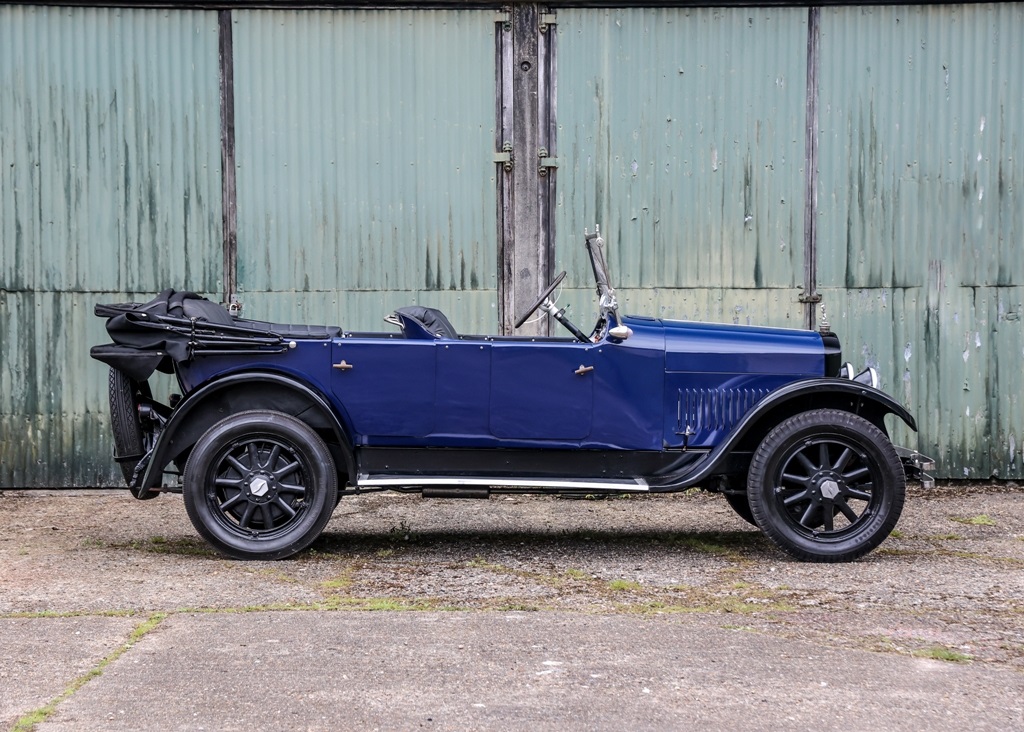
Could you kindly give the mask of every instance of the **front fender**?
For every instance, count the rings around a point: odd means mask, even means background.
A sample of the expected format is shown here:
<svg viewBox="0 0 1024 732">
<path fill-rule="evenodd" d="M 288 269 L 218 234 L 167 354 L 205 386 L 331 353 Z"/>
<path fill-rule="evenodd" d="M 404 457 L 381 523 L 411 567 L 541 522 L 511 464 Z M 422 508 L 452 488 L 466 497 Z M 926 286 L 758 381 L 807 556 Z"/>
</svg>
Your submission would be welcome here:
<svg viewBox="0 0 1024 732">
<path fill-rule="evenodd" d="M 343 426 L 325 397 L 307 385 L 288 376 L 271 372 L 243 372 L 229 375 L 206 384 L 188 395 L 172 412 L 149 454 L 144 475 L 132 491 L 137 497 L 144 497 L 159 484 L 164 467 L 191 447 L 211 425 L 231 414 L 252 409 L 270 409 L 293 415 L 306 422 L 312 427 L 334 433 L 348 476 L 355 476 L 355 460 L 350 441 Z"/>
<path fill-rule="evenodd" d="M 886 393 L 865 384 L 838 378 L 816 378 L 797 381 L 773 391 L 740 420 L 727 438 L 707 454 L 705 459 L 676 471 L 669 468 L 650 482 L 651 490 L 675 490 L 698 484 L 717 474 L 730 472 L 737 462 L 730 459 L 735 452 L 752 452 L 768 432 L 783 420 L 795 414 L 813 409 L 832 408 L 851 412 L 867 419 L 885 431 L 884 418 L 890 414 L 896 415 L 913 430 L 917 431 L 916 421 L 907 409 Z"/>
<path fill-rule="evenodd" d="M 916 432 L 917 428 L 915 419 L 907 409 L 885 392 L 865 384 L 847 379 L 831 377 L 810 379 L 794 382 L 776 390 L 763 400 L 738 424 L 734 434 L 747 431 L 766 415 L 795 400 L 807 401 L 812 398 L 814 408 L 827 407 L 844 409 L 864 417 L 884 428 L 881 421 L 889 414 L 896 415 Z"/>
</svg>

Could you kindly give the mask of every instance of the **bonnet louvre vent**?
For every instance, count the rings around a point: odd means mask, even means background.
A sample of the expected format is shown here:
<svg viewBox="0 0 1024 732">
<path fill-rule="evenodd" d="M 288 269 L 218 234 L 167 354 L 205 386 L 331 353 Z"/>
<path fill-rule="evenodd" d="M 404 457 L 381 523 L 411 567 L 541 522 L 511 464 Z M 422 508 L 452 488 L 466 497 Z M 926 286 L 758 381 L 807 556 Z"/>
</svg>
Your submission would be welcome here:
<svg viewBox="0 0 1024 732">
<path fill-rule="evenodd" d="M 762 399 L 769 394 L 769 389 L 679 389 L 677 433 L 689 436 L 704 435 L 710 432 L 730 429 Z"/>
</svg>

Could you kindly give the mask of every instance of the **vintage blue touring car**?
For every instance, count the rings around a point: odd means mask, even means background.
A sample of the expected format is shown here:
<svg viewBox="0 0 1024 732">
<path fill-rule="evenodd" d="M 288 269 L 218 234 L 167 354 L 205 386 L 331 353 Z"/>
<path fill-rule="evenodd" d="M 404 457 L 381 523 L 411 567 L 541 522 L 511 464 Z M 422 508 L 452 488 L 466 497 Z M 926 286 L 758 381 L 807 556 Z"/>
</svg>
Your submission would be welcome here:
<svg viewBox="0 0 1024 732">
<path fill-rule="evenodd" d="M 340 498 L 372 490 L 416 491 L 427 497 L 485 497 L 498 492 L 582 494 L 661 493 L 699 487 L 722 493 L 734 510 L 796 559 L 823 562 L 850 561 L 872 550 L 890 534 L 902 511 L 907 478 L 926 480 L 930 462 L 914 450 L 894 447 L 884 425 L 888 414 L 917 429 L 909 411 L 877 388 L 877 376 L 870 368 L 858 374 L 842 360 L 839 339 L 823 325 L 820 332 L 675 321 L 620 314 L 599 233 L 584 235 L 600 298 L 596 323 L 590 334 L 578 328 L 550 298 L 566 274 L 562 272 L 519 318 L 517 329 L 537 310 L 565 326 L 568 337 L 460 335 L 440 310 L 419 306 L 400 307 L 385 319 L 397 327 L 393 332 L 350 332 L 338 327 L 282 324 L 236 318 L 220 305 L 192 293 L 167 290 L 150 302 L 95 306 L 114 343 L 93 347 L 92 356 L 108 365 L 114 454 L 135 497 L 150 498 L 165 490 L 183 491 L 187 513 L 198 532 L 221 552 L 240 559 L 278 559 L 303 551 L 321 534 Z M 153 398 L 147 381 L 155 370 L 175 374 L 181 390 L 165 404 Z M 181 480 L 165 489 L 164 473 L 173 467 Z"/>
</svg>

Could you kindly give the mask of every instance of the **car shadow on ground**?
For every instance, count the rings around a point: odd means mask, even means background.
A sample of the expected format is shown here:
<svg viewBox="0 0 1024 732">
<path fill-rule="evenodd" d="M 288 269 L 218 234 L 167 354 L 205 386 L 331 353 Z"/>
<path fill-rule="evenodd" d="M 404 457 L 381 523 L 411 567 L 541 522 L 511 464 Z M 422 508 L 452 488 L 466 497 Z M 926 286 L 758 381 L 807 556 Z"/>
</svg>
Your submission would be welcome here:
<svg viewBox="0 0 1024 732">
<path fill-rule="evenodd" d="M 412 559 L 419 553 L 425 560 L 443 552 L 447 557 L 474 556 L 489 552 L 510 553 L 522 552 L 526 546 L 531 553 L 598 554 L 606 550 L 617 555 L 625 548 L 638 552 L 689 554 L 727 558 L 780 557 L 761 533 L 753 529 L 746 531 L 711 531 L 677 532 L 632 530 L 580 530 L 572 531 L 506 530 L 419 530 L 399 524 L 381 532 L 325 531 L 309 549 L 290 559 L 300 561 L 307 556 L 348 558 L 371 555 L 400 555 Z M 197 536 L 153 536 L 140 538 L 116 547 L 127 551 L 219 559 L 225 558 Z"/>
</svg>

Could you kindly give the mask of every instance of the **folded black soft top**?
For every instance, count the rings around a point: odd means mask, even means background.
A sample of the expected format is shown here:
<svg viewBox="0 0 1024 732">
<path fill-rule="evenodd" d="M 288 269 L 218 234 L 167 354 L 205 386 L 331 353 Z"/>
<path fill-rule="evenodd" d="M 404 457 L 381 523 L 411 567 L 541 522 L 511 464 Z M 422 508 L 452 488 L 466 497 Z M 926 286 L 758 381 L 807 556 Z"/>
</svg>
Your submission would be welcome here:
<svg viewBox="0 0 1024 732">
<path fill-rule="evenodd" d="M 90 353 L 92 357 L 122 371 L 137 382 L 146 379 L 156 370 L 173 373 L 173 364 L 188 361 L 197 355 L 282 352 L 287 347 L 286 341 L 300 339 L 326 340 L 341 335 L 341 327 L 298 324 L 283 324 L 237 318 L 232 317 L 224 307 L 196 293 L 166 289 L 147 303 L 96 304 L 94 311 L 97 316 L 107 318 L 106 329 L 113 343 L 93 347 Z"/>
</svg>

